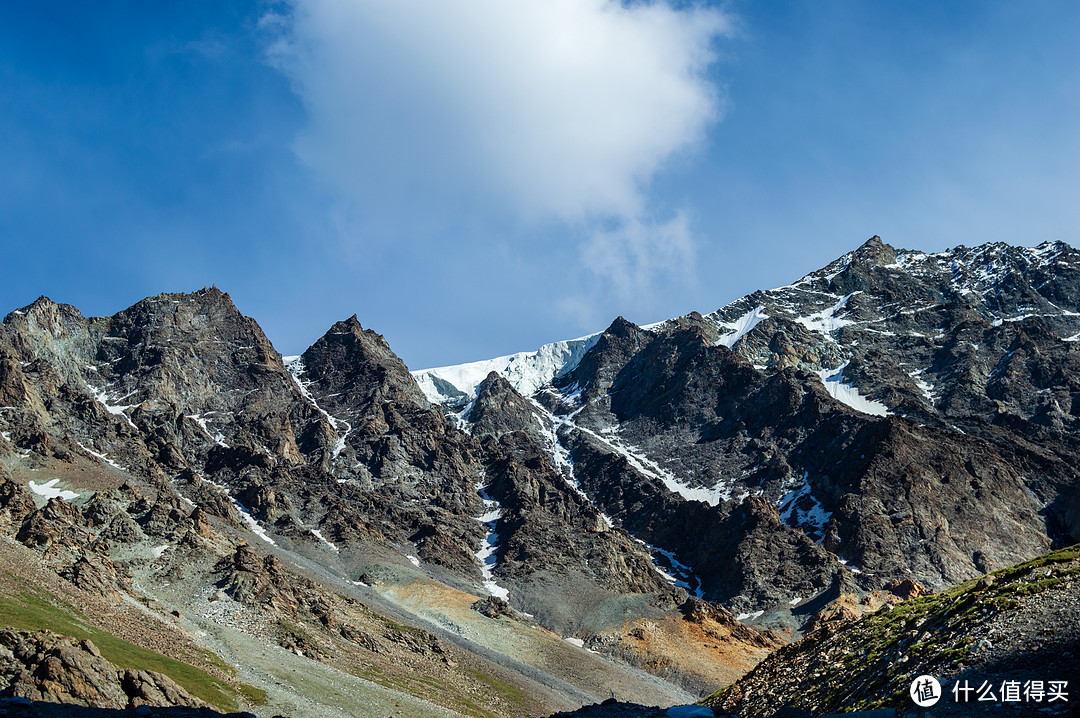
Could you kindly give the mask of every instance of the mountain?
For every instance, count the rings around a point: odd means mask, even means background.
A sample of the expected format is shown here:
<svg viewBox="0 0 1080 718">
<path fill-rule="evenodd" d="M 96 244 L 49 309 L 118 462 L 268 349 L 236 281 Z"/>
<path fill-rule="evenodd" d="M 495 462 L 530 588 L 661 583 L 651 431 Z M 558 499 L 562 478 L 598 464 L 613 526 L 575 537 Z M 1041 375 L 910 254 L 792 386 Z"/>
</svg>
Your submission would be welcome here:
<svg viewBox="0 0 1080 718">
<path fill-rule="evenodd" d="M 797 604 L 838 587 L 872 589 L 894 579 L 913 578 L 937 590 L 1077 538 L 1077 435 L 1080 389 L 1080 254 L 1061 242 L 1028 248 L 994 245 L 930 254 L 894 249 L 875 236 L 860 248 L 788 286 L 750 295 L 705 316 L 695 313 L 644 329 L 619 318 L 602 334 L 576 341 L 591 347 L 581 356 L 563 350 L 567 343 L 479 366 L 496 366 L 534 402 L 537 413 L 558 427 L 551 449 L 567 456 L 567 475 L 618 527 L 677 557 L 693 590 L 745 614 L 786 602 Z M 457 408 L 476 395 L 472 366 L 417 371 L 418 382 L 432 400 Z M 467 427 L 475 408 L 458 416 Z"/>
<path fill-rule="evenodd" d="M 155 616 L 173 632 L 145 646 L 139 630 L 122 639 L 201 668 L 231 699 L 215 702 L 167 672 L 187 693 L 221 708 L 250 703 L 245 683 L 291 715 L 320 715 L 355 702 L 407 700 L 415 714 L 536 715 L 611 697 L 667 706 L 700 697 L 731 683 L 784 643 L 810 630 L 840 605 L 862 614 L 908 594 L 896 587 L 918 583 L 934 592 L 1077 541 L 1080 536 L 1080 254 L 1061 242 L 1028 248 L 994 245 L 930 254 L 895 249 L 876 239 L 789 286 L 755 293 L 707 315 L 694 313 L 644 328 L 618 317 L 604 332 L 485 362 L 411 372 L 380 336 L 353 317 L 337 323 L 299 357 L 281 357 L 258 326 L 216 288 L 148 298 L 110 317 L 90 317 L 44 298 L 9 314 L 0 327 L 0 529 L 17 570 L 5 593 L 9 615 L 26 616 L 36 604 L 18 587 L 42 582 L 41 570 L 60 583 L 40 599 L 62 613 L 76 609 L 106 635 Z M 282 679 L 282 665 L 312 677 L 297 684 Z M 43 622 L 8 620 L 19 631 L 52 628 Z M 336 681 L 349 684 L 353 697 L 324 689 Z M 223 657 L 235 670 L 224 671 L 200 651 Z M 23 682 L 29 697 L 44 695 L 41 684 Z M 26 634 L 11 645 L 53 640 Z"/>
</svg>

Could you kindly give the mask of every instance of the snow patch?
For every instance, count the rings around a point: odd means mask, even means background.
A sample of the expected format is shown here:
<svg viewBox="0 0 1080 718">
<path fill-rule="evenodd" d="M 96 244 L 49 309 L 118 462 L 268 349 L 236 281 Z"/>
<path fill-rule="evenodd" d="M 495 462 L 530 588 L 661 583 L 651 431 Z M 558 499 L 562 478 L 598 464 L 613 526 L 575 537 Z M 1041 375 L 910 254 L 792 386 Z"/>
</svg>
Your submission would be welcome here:
<svg viewBox="0 0 1080 718">
<path fill-rule="evenodd" d="M 479 385 L 492 370 L 507 379 L 519 393 L 527 397 L 554 379 L 571 371 L 577 366 L 581 359 L 599 340 L 600 332 L 583 337 L 546 344 L 532 352 L 521 352 L 492 359 L 458 365 L 425 369 L 413 372 L 414 377 L 427 398 L 434 403 L 462 402 L 474 399 Z"/>
<path fill-rule="evenodd" d="M 348 422 L 334 417 L 320 407 L 308 389 L 309 382 L 302 381 L 301 377 L 304 371 L 304 365 L 299 357 L 289 357 L 290 361 L 286 362 L 288 373 L 303 397 L 318 411 L 324 416 L 338 435 L 338 439 L 332 450 L 332 458 L 336 459 L 346 446 L 346 439 L 352 430 L 352 425 Z M 343 433 L 340 425 L 345 427 Z"/>
<path fill-rule="evenodd" d="M 853 321 L 839 317 L 839 312 L 844 309 L 852 297 L 861 293 L 861 290 L 846 295 L 832 306 L 809 316 L 796 318 L 795 321 L 801 324 L 811 331 L 827 334 L 854 323 Z"/>
<path fill-rule="evenodd" d="M 717 345 L 721 345 L 731 349 L 735 343 L 752 330 L 763 320 L 769 317 L 764 311 L 764 306 L 759 306 L 740 317 L 735 323 L 723 324 L 722 326 L 731 330 L 725 334 L 717 341 Z"/>
<path fill-rule="evenodd" d="M 579 648 L 584 648 L 584 642 L 582 639 L 573 637 L 564 638 L 565 641 Z"/>
<path fill-rule="evenodd" d="M 817 372 L 829 394 L 835 399 L 858 411 L 875 416 L 885 416 L 890 413 L 887 406 L 882 403 L 868 399 L 860 394 L 858 390 L 849 383 L 843 382 L 843 372 L 850 362 L 846 362 L 836 369 L 824 370 Z"/>
<path fill-rule="evenodd" d="M 57 498 L 66 501 L 77 498 L 79 496 L 78 492 L 56 488 L 56 486 L 59 482 L 59 479 L 53 479 L 45 483 L 39 484 L 33 481 L 28 481 L 28 486 L 32 492 L 48 499 Z"/>
<path fill-rule="evenodd" d="M 672 575 L 659 566 L 654 557 L 653 562 L 654 569 L 668 580 L 687 591 L 699 599 L 704 599 L 702 583 L 691 568 L 677 560 L 674 553 L 657 547 L 631 535 L 631 538 L 651 551 L 658 553 L 666 558 L 673 570 L 677 573 L 678 577 Z M 689 581 L 694 581 L 696 585 L 692 588 Z"/>
<path fill-rule="evenodd" d="M 126 471 L 129 470 L 107 457 L 107 455 L 102 453 L 98 453 L 88 448 L 80 442 L 76 441 L 75 443 L 87 453 L 93 456 L 115 468 Z"/>
<path fill-rule="evenodd" d="M 839 559 L 839 562 L 847 568 L 854 574 L 860 574 L 863 572 L 859 568 L 849 565 L 849 564 L 847 559 Z"/>
<path fill-rule="evenodd" d="M 777 502 L 781 520 L 785 525 L 803 528 L 806 533 L 816 535 L 817 543 L 822 543 L 824 536 L 824 530 L 832 514 L 826 511 L 817 499 L 812 494 L 807 472 L 798 488 L 790 490 Z M 809 504 L 809 508 L 805 509 L 799 506 Z M 804 496 L 809 501 L 804 501 Z"/>
<path fill-rule="evenodd" d="M 212 433 L 208 427 L 207 423 L 208 419 L 206 417 L 217 412 L 208 412 L 203 415 L 198 414 L 190 415 L 185 415 L 185 417 L 191 419 L 197 423 L 206 435 L 218 445 L 224 448 L 229 448 L 228 444 L 224 441 L 224 435 L 220 432 Z"/>
<path fill-rule="evenodd" d="M 546 448 L 556 467 L 569 487 L 592 505 L 609 527 L 614 526 L 612 518 L 603 513 L 582 488 L 574 476 L 574 466 L 568 450 L 563 446 L 559 437 L 560 428 L 577 429 L 589 434 L 623 455 L 642 472 L 660 480 L 672 490 L 686 497 L 703 491 L 682 486 L 673 476 L 645 457 L 626 453 L 626 449 L 618 447 L 611 442 L 619 441 L 609 434 L 603 437 L 595 432 L 576 425 L 573 420 L 585 407 L 580 405 L 581 389 L 564 395 L 550 388 L 546 390 L 560 397 L 560 404 L 578 407 L 568 415 L 556 415 L 534 399 L 530 399 L 534 405 L 549 421 L 549 427 L 545 432 Z M 703 594 L 701 582 L 692 569 L 679 562 L 673 553 L 652 545 L 626 532 L 631 538 L 649 550 L 654 570 L 667 580 L 701 598 Z M 657 562 L 654 553 L 658 553 L 665 557 L 678 576 L 672 574 Z M 702 500 L 715 500 L 716 496 L 704 491 Z M 719 496 L 730 499 L 730 492 L 721 491 Z M 692 588 L 689 581 L 695 581 L 696 587 Z"/>
<path fill-rule="evenodd" d="M 826 270 L 833 269 L 835 270 L 823 276 L 826 282 L 830 282 L 837 276 L 849 267 L 854 254 L 853 252 L 849 252 L 841 257 L 840 259 L 836 260 L 827 267 Z"/>
<path fill-rule="evenodd" d="M 411 555 L 406 555 L 406 558 L 416 567 L 420 568 L 420 563 L 419 559 L 415 556 Z"/>
<path fill-rule="evenodd" d="M 498 522 L 502 516 L 502 511 L 499 502 L 493 499 L 487 494 L 485 485 L 479 484 L 475 487 L 483 502 L 486 511 L 478 520 L 487 528 L 487 532 L 479 550 L 475 553 L 482 575 L 482 586 L 491 595 L 505 600 L 509 599 L 509 590 L 499 585 L 495 580 L 493 572 L 498 563 L 496 554 L 499 536 L 496 530 Z"/>
<path fill-rule="evenodd" d="M 925 370 L 920 369 L 909 373 L 909 375 L 927 400 L 932 404 L 934 400 L 933 393 L 935 387 L 924 380 L 922 376 Z"/>
<path fill-rule="evenodd" d="M 340 550 L 332 543 L 325 538 L 323 536 L 320 531 L 316 529 L 312 529 L 311 532 L 314 536 L 336 553 Z"/>
<path fill-rule="evenodd" d="M 250 513 L 250 510 L 236 499 L 232 497 L 232 502 L 237 509 L 242 519 L 251 531 L 261 539 L 266 542 L 272 545 L 276 545 L 276 543 Z"/>
<path fill-rule="evenodd" d="M 97 389 L 87 383 L 86 385 L 92 396 L 97 401 L 111 414 L 122 417 L 130 427 L 138 431 L 138 429 L 131 419 L 124 411 L 137 405 L 138 404 L 124 405 L 114 405 L 109 403 L 110 398 L 107 394 L 104 389 Z M 124 397 L 130 396 L 133 392 L 131 392 Z"/>
<path fill-rule="evenodd" d="M 577 426 L 578 430 L 588 434 L 605 444 L 615 452 L 623 456 L 637 471 L 663 483 L 666 488 L 687 500 L 701 501 L 711 506 L 717 506 L 721 500 L 732 500 L 731 487 L 719 483 L 711 488 L 701 488 L 689 487 L 682 483 L 672 474 L 644 455 L 640 449 L 624 442 L 615 436 L 614 429 L 603 436 L 589 429 Z"/>
<path fill-rule="evenodd" d="M 559 437 L 559 431 L 564 427 L 574 427 L 573 418 L 584 407 L 580 407 L 568 416 L 556 415 L 530 396 L 530 400 L 538 411 L 548 420 L 546 424 L 541 418 L 540 425 L 543 432 L 546 448 L 553 461 L 554 466 L 570 488 L 583 498 L 593 504 L 590 498 L 581 487 L 574 474 L 574 466 L 568 450 L 563 446 Z M 580 390 L 573 394 L 565 397 L 563 402 L 580 401 Z M 562 395 L 552 390 L 548 390 L 553 394 Z"/>
<path fill-rule="evenodd" d="M 558 432 L 562 427 L 577 428 L 572 419 L 585 407 L 580 405 L 581 389 L 566 395 L 559 394 L 552 389 L 547 389 L 550 393 L 558 395 L 562 404 L 579 405 L 570 415 L 555 415 L 534 399 L 530 399 L 536 407 L 548 420 L 545 436 L 546 449 L 553 461 L 555 467 L 569 487 L 596 509 L 609 529 L 615 525 L 611 517 L 603 513 L 575 479 L 573 462 L 568 450 L 562 445 Z M 627 533 L 632 539 L 648 549 L 654 570 L 666 580 L 691 592 L 698 598 L 702 597 L 701 581 L 690 568 L 676 560 L 673 552 L 663 550 Z M 659 564 L 653 553 L 664 555 L 678 576 L 672 574 Z M 690 580 L 696 581 L 696 588 L 690 588 Z"/>
<path fill-rule="evenodd" d="M 160 558 L 163 554 L 171 546 L 168 544 L 155 547 L 152 550 L 153 557 L 156 559 Z"/>
</svg>

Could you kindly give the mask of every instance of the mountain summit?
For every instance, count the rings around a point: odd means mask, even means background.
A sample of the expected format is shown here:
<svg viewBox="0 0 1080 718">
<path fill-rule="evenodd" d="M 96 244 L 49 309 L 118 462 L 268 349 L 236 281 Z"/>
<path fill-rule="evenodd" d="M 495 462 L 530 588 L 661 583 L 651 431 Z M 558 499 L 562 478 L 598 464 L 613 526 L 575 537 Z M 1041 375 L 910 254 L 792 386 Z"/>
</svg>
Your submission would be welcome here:
<svg viewBox="0 0 1080 718">
<path fill-rule="evenodd" d="M 939 591 L 1080 540 L 1080 253 L 1061 242 L 1026 248 L 995 244 L 931 254 L 894 248 L 877 238 L 787 286 L 753 293 L 715 311 L 640 327 L 620 317 L 599 333 L 481 362 L 410 372 L 381 336 L 351 317 L 336 324 L 299 357 L 281 358 L 259 327 L 216 288 L 148 298 L 110 317 L 90 317 L 44 298 L 7 315 L 0 330 L 0 526 L 24 581 L 66 581 L 87 611 L 101 601 L 162 608 L 157 615 L 185 638 L 154 643 L 191 656 L 213 644 L 246 666 L 250 638 L 412 695 L 425 692 L 410 675 L 441 676 L 441 706 L 467 714 L 466 696 L 483 694 L 500 716 L 570 709 L 618 690 L 622 699 L 669 704 L 700 697 L 738 678 L 777 646 L 814 628 L 834 612 L 867 613 L 915 592 Z M 243 669 L 243 679 L 278 690 L 264 667 Z M 10 645 L 45 645 L 41 637 L 19 636 Z M 342 706 L 319 703 L 309 715 Z"/>
</svg>

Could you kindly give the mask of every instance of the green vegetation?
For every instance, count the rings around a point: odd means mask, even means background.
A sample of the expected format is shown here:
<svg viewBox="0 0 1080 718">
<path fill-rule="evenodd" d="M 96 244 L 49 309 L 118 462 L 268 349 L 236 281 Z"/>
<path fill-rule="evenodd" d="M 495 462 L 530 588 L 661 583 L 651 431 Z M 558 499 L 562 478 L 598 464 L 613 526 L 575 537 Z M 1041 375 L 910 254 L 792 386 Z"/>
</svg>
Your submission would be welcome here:
<svg viewBox="0 0 1080 718">
<path fill-rule="evenodd" d="M 792 646 L 766 659 L 757 670 L 767 671 L 792 659 L 806 664 L 806 675 L 815 679 L 793 685 L 785 699 L 786 704 L 816 712 L 863 710 L 904 706 L 907 702 L 907 691 L 911 670 L 927 671 L 932 667 L 955 667 L 969 659 L 976 639 L 970 634 L 975 624 L 1018 607 L 1023 598 L 1049 590 L 1080 574 L 1080 565 L 1063 565 L 1080 561 L 1080 545 L 1054 551 L 976 579 L 969 580 L 941 592 L 887 606 L 820 639 L 816 647 L 807 652 Z M 740 683 L 716 692 L 699 702 L 706 705 L 718 705 L 741 696 Z"/>
<path fill-rule="evenodd" d="M 352 669 L 353 674 L 384 687 L 437 703 L 464 715 L 474 718 L 497 718 L 498 714 L 471 697 L 448 681 L 437 677 L 417 674 L 407 674 L 387 673 L 381 666 L 369 663 Z M 488 687 L 516 706 L 524 708 L 528 706 L 529 702 L 527 695 L 516 686 L 477 670 L 468 671 L 474 679 Z"/>
<path fill-rule="evenodd" d="M 277 623 L 278 630 L 282 633 L 283 638 L 295 645 L 302 647 L 314 645 L 315 642 L 311 635 L 303 628 L 301 624 L 283 620 L 278 620 Z"/>
<path fill-rule="evenodd" d="M 526 694 L 518 688 L 506 682 L 479 671 L 472 671 L 472 675 L 478 680 L 488 684 L 506 699 L 518 706 L 525 706 L 528 701 Z"/>
<path fill-rule="evenodd" d="M 399 623 L 385 617 L 377 616 L 390 630 L 398 633 L 418 635 L 424 633 L 421 629 Z"/>
<path fill-rule="evenodd" d="M 254 706 L 259 706 L 266 705 L 267 701 L 267 695 L 266 691 L 248 684 L 240 683 L 239 688 L 239 692 L 246 702 Z"/>
<path fill-rule="evenodd" d="M 155 671 L 166 675 L 193 695 L 227 712 L 235 711 L 239 707 L 236 695 L 231 687 L 200 669 L 137 646 L 91 626 L 85 617 L 76 610 L 40 590 L 27 588 L 15 596 L 0 596 L 0 625 L 18 630 L 35 631 L 47 630 L 81 640 L 90 639 L 97 647 L 104 658 L 121 668 Z"/>
</svg>

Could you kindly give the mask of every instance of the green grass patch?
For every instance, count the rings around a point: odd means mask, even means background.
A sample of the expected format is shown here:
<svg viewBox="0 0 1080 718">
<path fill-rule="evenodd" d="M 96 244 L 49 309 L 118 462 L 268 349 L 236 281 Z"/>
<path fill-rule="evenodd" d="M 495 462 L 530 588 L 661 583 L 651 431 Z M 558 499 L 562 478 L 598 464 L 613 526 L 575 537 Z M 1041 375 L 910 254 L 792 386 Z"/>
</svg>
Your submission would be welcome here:
<svg viewBox="0 0 1080 718">
<path fill-rule="evenodd" d="M 526 694 L 517 687 L 502 680 L 479 671 L 472 671 L 471 673 L 476 679 L 489 685 L 493 688 L 501 695 L 516 705 L 521 706 L 525 706 L 528 701 Z"/>
<path fill-rule="evenodd" d="M 425 632 L 421 629 L 399 623 L 384 617 L 380 617 L 383 623 L 391 630 L 400 633 L 417 635 Z"/>
<path fill-rule="evenodd" d="M 731 689 L 733 684 L 732 684 L 718 690 L 708 695 L 696 702 L 697 705 L 716 706 Z"/>
<path fill-rule="evenodd" d="M 0 625 L 18 630 L 35 631 L 47 630 L 81 640 L 88 638 L 96 645 L 104 658 L 120 668 L 155 671 L 166 675 L 193 695 L 227 712 L 237 711 L 238 703 L 234 690 L 228 685 L 197 668 L 135 645 L 91 626 L 84 616 L 72 607 L 65 605 L 42 592 L 26 590 L 15 596 L 0 596 Z"/>
<path fill-rule="evenodd" d="M 1041 567 L 1080 559 L 1080 544 L 1078 544 L 1051 552 L 1022 563 L 995 571 L 991 575 L 1007 581 L 1025 572 Z"/>
<path fill-rule="evenodd" d="M 239 687 L 239 693 L 248 704 L 255 706 L 262 706 L 267 704 L 267 692 L 252 685 L 241 683 Z"/>
</svg>

